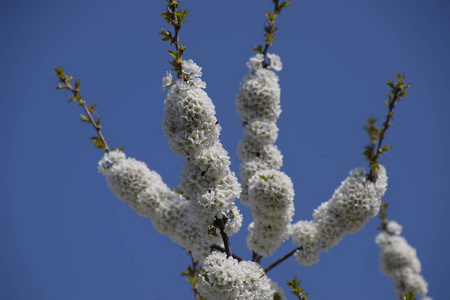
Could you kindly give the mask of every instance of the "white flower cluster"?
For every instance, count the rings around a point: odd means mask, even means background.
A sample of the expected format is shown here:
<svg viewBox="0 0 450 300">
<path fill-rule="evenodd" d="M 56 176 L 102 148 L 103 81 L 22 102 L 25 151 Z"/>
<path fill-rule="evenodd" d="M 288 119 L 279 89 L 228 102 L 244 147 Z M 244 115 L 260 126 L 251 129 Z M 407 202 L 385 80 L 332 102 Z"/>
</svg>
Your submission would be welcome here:
<svg viewBox="0 0 450 300">
<path fill-rule="evenodd" d="M 242 185 L 242 191 L 240 199 L 243 204 L 251 207 L 254 222 L 249 225 L 249 234 L 247 238 L 247 245 L 253 251 L 262 256 L 267 256 L 273 253 L 291 233 L 291 223 L 294 212 L 293 199 L 294 195 L 293 184 L 289 177 L 278 170 L 282 165 L 282 155 L 274 144 L 278 135 L 278 129 L 276 122 L 281 112 L 280 103 L 280 88 L 278 82 L 278 77 L 273 71 L 263 68 L 264 55 L 258 54 L 248 60 L 249 73 L 242 80 L 236 99 L 237 110 L 242 119 L 244 136 L 238 147 L 238 155 L 242 162 L 240 166 Z M 276 70 L 281 70 L 281 62 L 279 56 L 269 53 L 270 67 Z"/>
<path fill-rule="evenodd" d="M 254 56 L 254 57 L 250 58 L 249 62 L 247 64 L 248 68 L 257 70 L 258 69 L 263 68 L 264 56 L 263 54 L 259 53 Z M 269 65 L 268 67 L 275 70 L 276 71 L 281 71 L 282 69 L 282 64 L 279 56 L 275 54 L 267 54 L 267 56 L 269 60 Z"/>
<path fill-rule="evenodd" d="M 105 154 L 99 163 L 99 170 L 106 178 L 108 185 L 117 197 L 127 203 L 141 216 L 150 217 L 153 224 L 159 233 L 168 235 L 175 242 L 185 249 L 193 249 L 201 259 L 205 257 L 210 253 L 210 243 L 199 234 L 200 230 L 200 225 L 196 216 L 192 203 L 180 194 L 169 189 L 156 172 L 149 170 L 145 164 L 132 158 L 127 158 L 123 152 L 117 151 L 113 151 Z M 219 239 L 216 243 L 221 244 Z"/>
<path fill-rule="evenodd" d="M 160 233 L 169 235 L 172 240 L 184 248 L 193 250 L 201 261 L 210 253 L 210 245 L 222 245 L 222 240 L 217 231 L 215 219 L 225 220 L 225 232 L 230 236 L 237 232 L 242 224 L 242 216 L 233 202 L 242 191 L 234 173 L 230 171 L 230 161 L 218 138 L 221 129 L 215 116 L 215 107 L 203 89 L 206 85 L 200 80 L 201 70 L 193 61 L 183 61 L 182 70 L 185 77 L 174 82 L 169 72 L 163 80 L 163 86 L 171 86 L 165 101 L 165 110 L 163 124 L 163 130 L 168 138 L 170 146 L 175 153 L 181 155 L 186 163 L 179 185 L 180 192 L 171 191 L 156 172 L 149 170 L 145 164 L 132 158 L 126 158 L 124 153 L 116 151 L 105 154 L 99 164 L 99 169 L 106 177 L 108 184 L 117 197 L 128 203 L 141 216 L 151 217 L 152 223 Z"/>
<path fill-rule="evenodd" d="M 313 220 L 309 222 L 301 221 L 293 225 L 293 242 L 301 248 L 295 255 L 298 262 L 305 265 L 313 265 L 319 261 L 319 251 L 326 251 L 340 242 L 345 234 L 357 232 L 364 227 L 365 223 L 376 215 L 380 209 L 381 199 L 385 192 L 387 187 L 387 178 L 385 168 L 380 166 L 378 174 L 378 179 L 375 184 L 367 179 L 363 168 L 357 168 L 351 171 L 349 177 L 343 181 L 330 200 L 321 204 L 313 213 Z"/>
<path fill-rule="evenodd" d="M 271 255 L 291 234 L 291 223 L 294 212 L 294 203 L 293 205 L 294 191 L 292 181 L 287 175 L 282 172 L 275 170 L 268 170 L 258 172 L 250 178 L 248 185 L 249 197 L 254 204 L 251 207 L 254 220 L 249 226 L 249 234 L 247 238 L 247 244 L 248 248 L 265 257 Z"/>
<path fill-rule="evenodd" d="M 201 84 L 201 69 L 192 61 L 183 61 L 181 72 L 193 80 L 178 79 L 172 86 L 166 97 L 163 125 L 163 131 L 168 138 L 171 149 L 177 154 L 183 156 L 185 167 L 179 184 L 179 188 L 187 199 L 191 202 L 199 223 L 199 229 L 197 233 L 205 239 L 213 239 L 209 242 L 220 243 L 220 239 L 214 238 L 215 234 L 211 232 L 215 219 L 226 219 L 226 234 L 231 235 L 238 231 L 242 223 L 242 216 L 233 201 L 240 195 L 241 188 L 234 173 L 230 169 L 230 163 L 228 154 L 218 139 L 221 128 L 215 116 L 215 108 L 211 100 L 203 89 L 205 85 Z"/>
<path fill-rule="evenodd" d="M 212 252 L 205 260 L 198 277 L 198 286 L 200 295 L 209 300 L 241 300 L 245 299 L 252 300 L 273 300 L 276 292 L 279 296 L 279 299 L 286 299 L 283 290 L 278 287 L 276 283 L 270 280 L 266 275 L 259 264 L 254 262 L 244 261 L 239 262 L 235 259 L 231 257 L 227 258 L 224 253 Z"/>
<path fill-rule="evenodd" d="M 402 228 L 396 221 L 390 221 L 387 225 L 387 232 L 382 232 L 377 235 L 376 242 L 380 248 L 381 252 L 380 261 L 381 269 L 384 274 L 390 277 L 397 282 L 396 289 L 400 297 L 403 295 L 404 291 L 413 291 L 417 297 L 417 295 L 423 296 L 420 300 L 432 300 L 425 295 L 428 293 L 428 285 L 427 283 L 420 273 L 421 271 L 421 263 L 417 257 L 416 250 L 410 246 L 404 237 L 400 236 Z"/>
</svg>

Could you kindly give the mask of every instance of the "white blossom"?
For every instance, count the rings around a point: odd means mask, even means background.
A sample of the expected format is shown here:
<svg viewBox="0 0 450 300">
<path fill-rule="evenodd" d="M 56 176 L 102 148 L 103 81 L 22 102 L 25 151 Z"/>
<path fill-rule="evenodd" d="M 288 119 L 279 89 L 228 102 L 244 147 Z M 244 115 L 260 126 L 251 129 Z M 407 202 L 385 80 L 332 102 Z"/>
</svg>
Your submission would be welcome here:
<svg viewBox="0 0 450 300">
<path fill-rule="evenodd" d="M 402 231 L 402 226 L 395 221 L 389 221 L 386 226 L 387 231 L 391 233 L 396 235 L 400 235 Z"/>
<path fill-rule="evenodd" d="M 248 122 L 254 120 L 259 120 L 263 119 L 274 122 L 279 116 L 281 112 L 280 103 L 280 88 L 278 82 L 278 76 L 273 71 L 265 69 L 259 69 L 254 72 L 249 72 L 244 78 L 241 83 L 239 91 L 236 97 L 236 104 L 238 112 L 244 122 Z"/>
<path fill-rule="evenodd" d="M 182 63 L 182 72 L 185 74 L 189 76 L 197 77 L 201 77 L 202 75 L 202 71 L 201 73 L 202 68 L 197 65 L 192 59 L 187 60 L 189 61 L 183 60 Z"/>
<path fill-rule="evenodd" d="M 425 299 L 429 297 L 425 297 L 428 292 L 428 285 L 427 283 L 420 273 L 421 271 L 421 264 L 415 249 L 409 245 L 405 238 L 399 235 L 401 232 L 401 225 L 394 221 L 390 221 L 387 226 L 388 232 L 382 232 L 378 234 L 375 241 L 380 248 L 380 264 L 382 272 L 397 282 L 396 289 L 398 293 L 399 297 L 406 291 L 413 291 L 416 295 L 425 296 L 421 299 Z"/>
<path fill-rule="evenodd" d="M 282 69 L 282 64 L 281 60 L 279 56 L 275 54 L 267 54 L 268 57 L 270 61 L 270 68 L 274 69 L 276 71 L 281 71 Z"/>
<path fill-rule="evenodd" d="M 149 170 L 145 163 L 138 161 L 133 158 L 127 158 L 123 152 L 119 151 L 112 151 L 105 154 L 99 163 L 98 169 L 105 177 L 110 188 L 118 198 L 126 202 L 141 216 L 149 216 L 153 203 L 144 199 L 140 199 L 138 196 L 142 191 L 148 188 L 163 190 L 167 188 L 159 175 L 155 172 Z"/>
<path fill-rule="evenodd" d="M 163 77 L 162 82 L 162 90 L 166 90 L 165 89 L 173 84 L 173 80 L 171 72 L 167 71 L 169 72 L 167 72 L 165 77 Z"/>
<path fill-rule="evenodd" d="M 350 174 L 335 191 L 330 200 L 321 204 L 313 213 L 313 220 L 307 225 L 301 221 L 294 225 L 294 232 L 296 235 L 293 239 L 295 244 L 301 247 L 301 236 L 307 234 L 312 235 L 312 231 L 315 239 L 311 241 L 315 246 L 320 245 L 319 251 L 326 251 L 340 242 L 345 234 L 354 233 L 358 231 L 364 227 L 365 223 L 375 216 L 379 211 L 381 203 L 381 195 L 385 192 L 387 184 L 387 179 L 384 168 L 382 167 L 384 174 L 384 182 L 378 186 L 367 179 L 366 174 L 363 168 L 357 168 L 351 171 Z M 318 258 L 304 260 L 298 259 L 299 263 L 304 263 L 310 265 L 318 262 Z"/>
<path fill-rule="evenodd" d="M 281 299 L 286 299 L 283 291 L 273 282 L 269 279 L 262 269 L 260 265 L 254 262 L 244 261 L 239 261 L 231 257 L 227 258 L 224 253 L 212 252 L 204 261 L 198 277 L 198 286 L 200 295 L 210 300 L 239 300 L 243 299 L 262 300 L 272 300 L 277 292 Z"/>
<path fill-rule="evenodd" d="M 321 242 L 318 237 L 317 228 L 316 224 L 310 221 L 300 221 L 293 225 L 293 232 L 292 237 L 293 243 L 297 245 L 301 249 L 296 251 L 295 256 L 298 262 L 303 265 L 311 266 L 319 261 L 319 252 L 321 248 Z"/>
<path fill-rule="evenodd" d="M 193 81 L 193 85 L 199 88 L 205 89 L 206 87 L 206 82 L 203 81 L 199 78 L 194 78 Z"/>
<path fill-rule="evenodd" d="M 184 157 L 200 152 L 203 149 L 211 146 L 215 144 L 220 133 L 221 128 L 215 116 L 215 108 L 211 100 L 203 89 L 189 84 L 179 78 L 169 91 L 165 100 L 165 106 L 163 124 L 163 130 L 169 141 L 169 145 L 175 153 Z"/>
<path fill-rule="evenodd" d="M 257 53 L 255 56 L 251 57 L 247 63 L 248 68 L 251 69 L 257 69 L 262 68 L 262 64 L 264 60 L 264 55 L 260 53 Z"/>
<path fill-rule="evenodd" d="M 203 89 L 207 86 L 200 78 L 202 69 L 191 60 L 182 62 L 183 73 L 192 78 L 187 81 L 179 78 L 169 91 L 165 100 L 165 108 L 163 124 L 163 131 L 168 138 L 171 149 L 177 154 L 183 156 L 185 167 L 178 187 L 182 193 L 190 202 L 190 211 L 194 216 L 197 228 L 195 232 L 187 231 L 181 229 L 177 231 L 182 237 L 178 242 L 185 245 L 197 235 L 211 244 L 220 244 L 211 232 L 216 219 L 225 219 L 225 231 L 231 235 L 237 232 L 242 224 L 242 216 L 233 201 L 241 194 L 241 187 L 235 175 L 230 169 L 229 157 L 219 140 L 219 136 L 221 128 L 215 116 L 215 109 L 211 100 Z"/>
</svg>

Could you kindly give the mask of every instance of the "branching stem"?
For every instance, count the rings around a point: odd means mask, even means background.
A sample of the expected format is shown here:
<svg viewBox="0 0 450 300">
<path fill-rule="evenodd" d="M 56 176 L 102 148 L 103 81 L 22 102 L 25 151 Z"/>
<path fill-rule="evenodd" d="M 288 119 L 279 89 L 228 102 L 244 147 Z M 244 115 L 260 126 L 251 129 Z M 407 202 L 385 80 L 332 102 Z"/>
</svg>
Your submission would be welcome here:
<svg viewBox="0 0 450 300">
<path fill-rule="evenodd" d="M 70 101 L 76 101 L 82 107 L 88 117 L 82 115 L 81 118 L 82 121 L 92 124 L 97 133 L 97 137 L 92 137 L 95 147 L 102 149 L 107 153 L 111 151 L 108 145 L 106 140 L 101 131 L 102 127 L 100 124 L 100 118 L 93 118 L 92 113 L 95 109 L 96 104 L 87 106 L 85 101 L 82 97 L 79 89 L 80 81 L 75 81 L 75 89 L 71 84 L 73 77 L 65 74 L 62 68 L 59 67 L 54 70 L 54 72 L 58 77 L 60 83 L 58 84 L 57 89 L 64 89 L 70 91 L 73 95 L 70 99 Z"/>
</svg>

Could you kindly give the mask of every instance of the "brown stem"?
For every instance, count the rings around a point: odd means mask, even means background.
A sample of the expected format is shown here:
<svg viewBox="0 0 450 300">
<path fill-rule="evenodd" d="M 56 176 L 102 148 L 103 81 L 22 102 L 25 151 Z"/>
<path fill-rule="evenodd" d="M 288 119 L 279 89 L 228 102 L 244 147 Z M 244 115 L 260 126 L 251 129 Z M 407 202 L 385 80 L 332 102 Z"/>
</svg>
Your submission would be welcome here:
<svg viewBox="0 0 450 300">
<path fill-rule="evenodd" d="M 224 220 L 222 219 L 217 219 L 216 218 L 215 223 L 219 228 L 220 232 L 224 245 L 225 252 L 227 256 L 228 257 L 232 256 L 231 249 L 228 236 L 225 232 L 225 227 Z"/>
<path fill-rule="evenodd" d="M 386 118 L 383 124 L 382 128 L 378 137 L 378 142 L 377 146 L 373 148 L 373 154 L 372 152 L 373 157 L 372 161 L 377 162 L 379 158 L 379 154 L 383 152 L 382 147 L 382 143 L 385 137 L 386 132 L 391 125 L 391 121 L 394 115 L 393 111 L 395 107 L 395 104 L 401 100 L 403 90 L 410 86 L 408 85 L 402 86 L 399 80 L 396 86 L 392 90 L 392 99 L 389 95 L 388 112 Z M 372 168 L 367 176 L 368 180 L 369 180 L 375 183 L 377 179 L 376 173 L 374 175 Z"/>
<path fill-rule="evenodd" d="M 263 257 L 264 256 L 262 256 L 258 254 L 254 251 L 253 250 L 252 257 L 252 261 L 257 263 L 260 264 Z"/>
<path fill-rule="evenodd" d="M 272 269 L 282 263 L 282 262 L 290 257 L 295 254 L 296 251 L 303 250 L 302 246 L 299 247 L 295 249 L 283 256 L 273 263 L 269 265 L 269 266 L 264 269 L 264 271 L 266 274 Z"/>
<path fill-rule="evenodd" d="M 266 39 L 265 44 L 265 46 L 262 53 L 264 57 L 264 59 L 262 63 L 263 67 L 263 68 L 267 68 L 270 64 L 269 64 L 266 62 L 267 58 L 267 52 L 269 48 L 272 44 L 268 39 Z M 279 8 L 279 0 L 273 0 L 274 6 L 274 12 L 277 12 Z M 275 21 L 271 22 L 269 22 L 269 26 L 271 32 L 275 26 Z"/>
<path fill-rule="evenodd" d="M 192 269 L 194 274 L 197 274 L 197 267 L 199 262 L 198 261 L 195 257 L 193 252 L 192 250 L 188 250 L 188 252 L 191 258 L 192 264 Z M 194 291 L 195 299 L 196 300 L 200 300 L 201 298 L 198 292 L 198 287 L 195 283 L 192 287 L 193 293 Z"/>
<path fill-rule="evenodd" d="M 79 103 L 80 107 L 81 105 L 88 117 L 89 121 L 93 126 L 96 131 L 98 136 L 104 145 L 104 151 L 108 153 L 111 151 L 109 148 L 105 138 L 102 133 L 101 130 L 102 129 L 101 125 L 96 122 L 87 106 L 86 107 L 86 102 L 82 99 L 81 94 L 80 94 L 78 89 L 74 89 L 71 84 L 69 80 L 64 81 L 66 85 L 66 89 L 70 90 L 76 98 L 77 96 L 82 100 L 77 103 Z"/>
</svg>

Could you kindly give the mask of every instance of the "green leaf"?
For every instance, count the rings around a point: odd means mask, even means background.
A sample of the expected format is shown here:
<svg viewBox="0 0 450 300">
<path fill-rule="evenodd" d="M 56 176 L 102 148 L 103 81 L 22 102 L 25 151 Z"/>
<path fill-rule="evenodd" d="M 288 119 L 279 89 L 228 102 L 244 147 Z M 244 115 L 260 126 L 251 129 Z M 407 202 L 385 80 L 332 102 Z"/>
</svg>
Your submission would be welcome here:
<svg viewBox="0 0 450 300">
<path fill-rule="evenodd" d="M 392 148 L 393 147 L 389 144 L 381 148 L 381 151 L 384 152 L 385 152 Z"/>
<path fill-rule="evenodd" d="M 106 146 L 99 136 L 94 136 L 96 137 L 92 137 L 91 139 L 95 147 L 97 147 L 99 149 L 105 149 L 106 147 Z"/>
<path fill-rule="evenodd" d="M 169 56 L 170 55 L 175 59 L 179 58 L 177 56 L 179 55 L 177 53 L 169 49 L 166 50 L 169 52 Z"/>
<path fill-rule="evenodd" d="M 65 77 L 64 71 L 63 68 L 59 67 L 58 67 L 54 69 L 53 73 L 59 77 L 60 78 Z"/>
<path fill-rule="evenodd" d="M 273 298 L 273 300 L 281 300 L 282 299 L 279 293 L 274 293 Z"/>
<path fill-rule="evenodd" d="M 279 11 L 282 12 L 280 11 L 286 7 L 291 6 L 293 5 L 288 1 L 286 1 L 284 2 L 279 5 Z"/>
<path fill-rule="evenodd" d="M 80 121 L 88 123 L 90 123 L 90 121 L 87 117 L 82 114 L 80 116 Z"/>
<path fill-rule="evenodd" d="M 210 226 L 208 229 L 208 235 L 211 235 L 216 237 L 218 236 L 217 232 L 217 228 L 213 226 Z"/>
<path fill-rule="evenodd" d="M 168 10 L 167 12 L 161 13 L 161 15 L 165 20 L 167 25 L 169 25 L 172 21 L 172 12 L 171 14 Z"/>
<path fill-rule="evenodd" d="M 403 299 L 406 300 L 413 300 L 415 299 L 415 295 L 413 291 L 406 291 L 405 290 Z"/>
<path fill-rule="evenodd" d="M 92 104 L 88 106 L 87 105 L 87 110 L 91 113 L 92 113 L 96 110 L 96 106 L 99 104 Z"/>
<path fill-rule="evenodd" d="M 263 52 L 263 47 L 261 45 L 257 45 L 259 46 L 253 47 L 250 49 L 256 51 L 258 52 L 261 53 Z"/>
<path fill-rule="evenodd" d="M 75 88 L 78 89 L 81 83 L 80 80 L 76 80 L 78 81 L 75 81 Z"/>
</svg>

